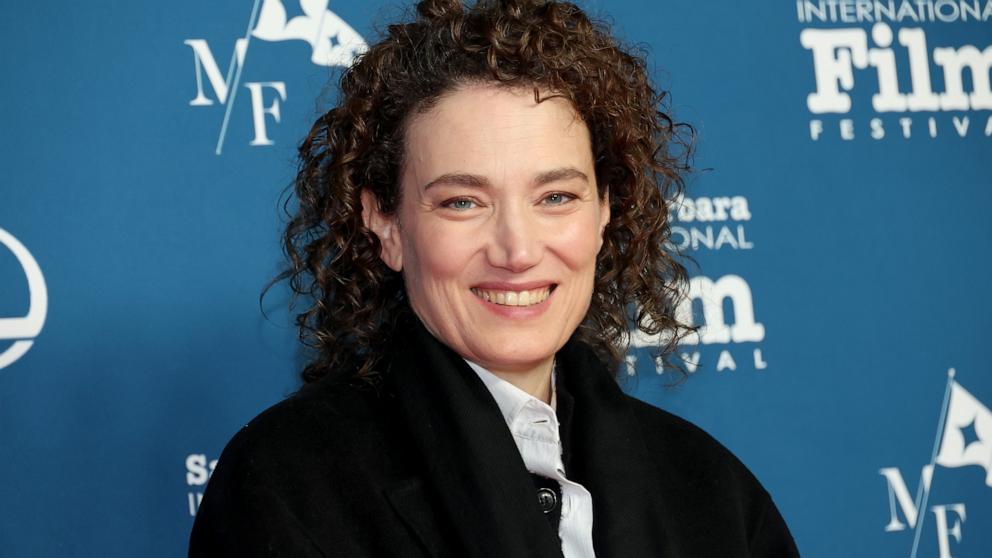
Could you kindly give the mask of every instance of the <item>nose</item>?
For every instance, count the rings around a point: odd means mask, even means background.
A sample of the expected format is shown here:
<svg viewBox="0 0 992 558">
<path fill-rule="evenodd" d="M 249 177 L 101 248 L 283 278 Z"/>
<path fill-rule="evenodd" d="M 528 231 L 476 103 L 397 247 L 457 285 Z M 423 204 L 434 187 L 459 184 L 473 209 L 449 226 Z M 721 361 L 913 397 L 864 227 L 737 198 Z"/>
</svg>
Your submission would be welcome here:
<svg viewBox="0 0 992 558">
<path fill-rule="evenodd" d="M 493 227 L 491 237 L 487 247 L 487 257 L 491 265 L 517 273 L 532 268 L 539 263 L 543 254 L 543 236 L 545 232 L 537 216 L 526 208 L 524 204 L 513 204 L 513 206 L 503 206 L 493 217 Z"/>
</svg>

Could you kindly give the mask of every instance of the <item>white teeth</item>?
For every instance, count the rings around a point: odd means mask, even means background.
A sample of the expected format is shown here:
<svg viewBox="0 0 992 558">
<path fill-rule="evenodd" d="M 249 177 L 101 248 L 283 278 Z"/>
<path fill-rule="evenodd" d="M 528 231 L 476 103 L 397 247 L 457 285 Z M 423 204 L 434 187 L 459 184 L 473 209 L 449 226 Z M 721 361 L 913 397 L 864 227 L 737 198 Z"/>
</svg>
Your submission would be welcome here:
<svg viewBox="0 0 992 558">
<path fill-rule="evenodd" d="M 538 304 L 547 299 L 550 294 L 551 287 L 544 288 L 527 291 L 495 291 L 483 290 L 475 288 L 471 289 L 474 294 L 486 301 L 501 305 L 523 307 Z"/>
</svg>

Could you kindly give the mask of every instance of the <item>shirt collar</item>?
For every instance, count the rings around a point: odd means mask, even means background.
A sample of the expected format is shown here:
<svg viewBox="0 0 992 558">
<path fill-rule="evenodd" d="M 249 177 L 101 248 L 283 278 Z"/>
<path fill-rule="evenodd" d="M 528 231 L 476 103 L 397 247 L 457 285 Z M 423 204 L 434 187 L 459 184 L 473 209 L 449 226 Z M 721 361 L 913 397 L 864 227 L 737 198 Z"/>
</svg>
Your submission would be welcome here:
<svg viewBox="0 0 992 558">
<path fill-rule="evenodd" d="M 551 402 L 550 406 L 546 403 L 520 389 L 509 382 L 497 376 L 480 365 L 466 359 L 466 361 L 472 369 L 476 373 L 493 396 L 508 426 L 512 425 L 519 412 L 527 405 L 548 411 L 554 417 L 557 407 L 556 380 L 557 375 L 553 366 L 551 378 Z"/>
</svg>

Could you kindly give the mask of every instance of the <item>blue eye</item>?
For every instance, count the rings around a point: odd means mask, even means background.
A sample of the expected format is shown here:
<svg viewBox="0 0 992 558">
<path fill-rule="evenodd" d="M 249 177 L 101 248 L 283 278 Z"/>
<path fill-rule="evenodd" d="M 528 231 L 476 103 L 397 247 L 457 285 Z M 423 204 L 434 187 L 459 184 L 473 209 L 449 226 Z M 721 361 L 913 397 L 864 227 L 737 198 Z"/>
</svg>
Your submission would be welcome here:
<svg viewBox="0 0 992 558">
<path fill-rule="evenodd" d="M 562 205 L 571 201 L 576 198 L 572 195 L 560 192 L 554 192 L 544 197 L 544 202 L 550 205 Z"/>
<path fill-rule="evenodd" d="M 456 199 L 449 200 L 443 203 L 442 206 L 448 208 L 456 210 L 463 211 L 476 208 L 476 204 L 473 200 L 466 198 L 454 198 Z"/>
</svg>

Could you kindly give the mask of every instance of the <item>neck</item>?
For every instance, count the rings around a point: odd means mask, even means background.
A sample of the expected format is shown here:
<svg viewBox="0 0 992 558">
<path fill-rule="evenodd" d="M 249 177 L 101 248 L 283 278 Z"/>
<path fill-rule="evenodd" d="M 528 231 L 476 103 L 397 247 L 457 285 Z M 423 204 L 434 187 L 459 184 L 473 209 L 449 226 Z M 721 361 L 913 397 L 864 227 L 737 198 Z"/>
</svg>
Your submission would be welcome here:
<svg viewBox="0 0 992 558">
<path fill-rule="evenodd" d="M 554 361 L 553 355 L 533 366 L 509 369 L 497 367 L 491 367 L 485 364 L 479 363 L 494 375 L 506 381 L 525 392 L 549 404 L 551 400 L 551 377 Z"/>
</svg>

